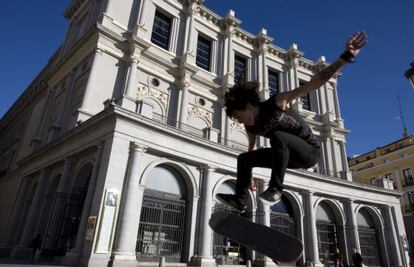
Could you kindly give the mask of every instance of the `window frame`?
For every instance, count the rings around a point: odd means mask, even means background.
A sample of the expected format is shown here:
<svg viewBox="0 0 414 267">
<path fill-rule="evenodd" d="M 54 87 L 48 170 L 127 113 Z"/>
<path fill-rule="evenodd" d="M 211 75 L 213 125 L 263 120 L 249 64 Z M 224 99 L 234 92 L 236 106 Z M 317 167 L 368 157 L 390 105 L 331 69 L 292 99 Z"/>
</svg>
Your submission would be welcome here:
<svg viewBox="0 0 414 267">
<path fill-rule="evenodd" d="M 168 51 L 170 51 L 169 50 L 171 46 L 171 34 L 173 23 L 173 19 L 171 15 L 170 16 L 166 14 L 166 12 L 159 10 L 161 9 L 156 9 L 155 14 L 154 12 L 154 17 L 151 34 L 151 42 L 159 47 Z M 163 36 L 158 32 L 154 29 L 157 25 L 159 29 L 160 28 L 156 23 L 156 19 L 159 18 L 162 22 L 166 22 L 167 19 L 169 23 L 168 36 Z M 157 34 L 167 40 L 167 42 L 165 45 L 161 40 L 157 40 L 154 36 L 158 35 Z M 162 20 L 162 19 L 166 19 L 166 20 Z"/>
<path fill-rule="evenodd" d="M 239 72 L 237 72 L 236 68 L 237 64 L 236 63 L 238 59 L 242 59 L 244 61 L 245 65 L 244 71 L 244 80 L 247 81 L 248 62 L 248 58 L 240 54 L 236 53 L 235 52 L 234 59 L 234 78 L 235 82 L 236 82 L 240 81 L 243 77 L 243 76 L 238 76 Z"/>
<path fill-rule="evenodd" d="M 267 84 L 269 91 L 269 95 L 271 96 L 280 93 L 280 72 L 277 71 L 273 69 L 269 68 L 268 69 L 268 84 Z M 270 75 L 271 73 L 275 74 L 275 77 L 277 77 L 277 87 L 275 90 L 271 90 L 273 89 L 271 86 L 271 78 L 270 80 L 271 75 Z"/>
<path fill-rule="evenodd" d="M 205 70 L 210 72 L 212 67 L 212 55 L 213 45 L 213 41 L 207 37 L 201 34 L 198 34 L 197 43 L 196 63 L 197 66 Z M 199 58 L 204 59 L 201 55 L 200 57 L 199 51 L 202 49 L 199 49 L 200 39 L 209 43 L 208 60 L 208 65 L 204 67 L 202 63 L 199 64 Z M 208 68 L 205 68 L 206 67 Z"/>
</svg>

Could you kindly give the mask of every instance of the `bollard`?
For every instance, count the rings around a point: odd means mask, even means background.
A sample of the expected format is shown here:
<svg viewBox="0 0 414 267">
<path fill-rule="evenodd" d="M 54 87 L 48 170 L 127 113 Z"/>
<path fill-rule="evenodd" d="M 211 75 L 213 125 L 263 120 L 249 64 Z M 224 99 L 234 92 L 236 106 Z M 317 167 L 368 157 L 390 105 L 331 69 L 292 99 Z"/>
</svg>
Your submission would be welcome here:
<svg viewBox="0 0 414 267">
<path fill-rule="evenodd" d="M 252 267 L 251 260 L 247 260 L 246 263 L 246 267 Z"/>
</svg>

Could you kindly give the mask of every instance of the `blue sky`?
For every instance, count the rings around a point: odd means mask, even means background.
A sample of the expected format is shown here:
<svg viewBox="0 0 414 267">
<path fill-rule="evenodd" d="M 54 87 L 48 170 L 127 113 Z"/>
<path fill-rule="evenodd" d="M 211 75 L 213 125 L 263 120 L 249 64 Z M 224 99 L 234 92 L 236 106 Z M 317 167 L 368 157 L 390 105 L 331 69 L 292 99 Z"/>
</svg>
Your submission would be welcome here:
<svg viewBox="0 0 414 267">
<path fill-rule="evenodd" d="M 345 41 L 354 31 L 365 30 L 369 37 L 369 43 L 357 59 L 356 63 L 345 68 L 339 80 L 339 94 L 342 116 L 345 121 L 345 127 L 352 131 L 347 137 L 347 147 L 348 155 L 360 154 L 392 142 L 402 137 L 402 128 L 397 101 L 397 94 L 399 92 L 406 123 L 411 135 L 414 131 L 414 104 L 414 91 L 403 74 L 409 67 L 409 63 L 414 61 L 414 37 L 412 17 L 414 10 L 414 0 L 375 0 L 353 1 L 305 0 L 288 1 L 274 0 L 258 0 L 254 1 L 236 0 L 205 0 L 204 5 L 223 17 L 231 8 L 242 21 L 241 27 L 255 35 L 262 28 L 266 28 L 274 43 L 284 49 L 296 42 L 307 58 L 314 60 L 323 55 L 331 62 L 342 52 Z M 0 117 L 4 114 L 39 72 L 59 45 L 63 41 L 67 26 L 63 13 L 66 7 L 70 4 L 71 0 L 47 1 L 22 1 L 6 1 L 0 10 L 0 23 L 3 32 L 0 44 L 0 57 L 3 63 L 0 67 L 1 88 L 0 93 Z"/>
</svg>

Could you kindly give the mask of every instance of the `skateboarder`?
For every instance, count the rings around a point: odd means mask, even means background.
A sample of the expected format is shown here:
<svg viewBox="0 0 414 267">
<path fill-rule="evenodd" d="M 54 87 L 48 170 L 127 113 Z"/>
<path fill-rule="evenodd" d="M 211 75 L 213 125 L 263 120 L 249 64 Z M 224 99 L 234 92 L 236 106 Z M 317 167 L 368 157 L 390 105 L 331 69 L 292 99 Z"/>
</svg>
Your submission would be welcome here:
<svg viewBox="0 0 414 267">
<path fill-rule="evenodd" d="M 356 32 L 346 43 L 345 50 L 336 61 L 314 76 L 308 83 L 290 91 L 281 93 L 271 96 L 268 100 L 261 102 L 257 90 L 259 85 L 255 82 L 238 82 L 225 93 L 224 105 L 227 115 L 245 126 L 248 138 L 248 152 L 239 155 L 237 161 L 237 171 L 236 194 L 217 194 L 216 198 L 227 205 L 236 209 L 241 212 L 245 212 L 247 207 L 249 186 L 252 182 L 252 167 L 266 167 L 272 169 L 269 186 L 259 197 L 264 202 L 269 205 L 279 202 L 282 195 L 284 174 L 287 168 L 310 168 L 318 162 L 320 146 L 313 135 L 311 129 L 296 111 L 289 105 L 295 100 L 322 86 L 338 71 L 348 63 L 352 63 L 360 51 L 367 43 L 367 37 L 364 32 Z M 257 135 L 269 138 L 271 147 L 254 150 Z"/>
</svg>

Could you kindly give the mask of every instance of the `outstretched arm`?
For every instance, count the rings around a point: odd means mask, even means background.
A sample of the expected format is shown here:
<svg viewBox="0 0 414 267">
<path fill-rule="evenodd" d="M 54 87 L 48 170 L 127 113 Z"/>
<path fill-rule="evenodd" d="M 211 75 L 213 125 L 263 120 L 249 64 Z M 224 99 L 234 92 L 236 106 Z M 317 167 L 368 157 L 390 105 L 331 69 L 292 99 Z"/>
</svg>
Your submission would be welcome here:
<svg viewBox="0 0 414 267">
<path fill-rule="evenodd" d="M 367 35 L 363 32 L 358 32 L 351 36 L 348 40 L 345 47 L 345 51 L 340 57 L 327 67 L 318 73 L 306 84 L 288 92 L 281 93 L 276 96 L 275 100 L 277 104 L 283 111 L 289 103 L 298 98 L 305 95 L 310 92 L 321 87 L 324 84 L 337 72 L 344 66 L 348 63 L 352 62 L 357 55 L 360 51 L 367 43 Z"/>
</svg>

